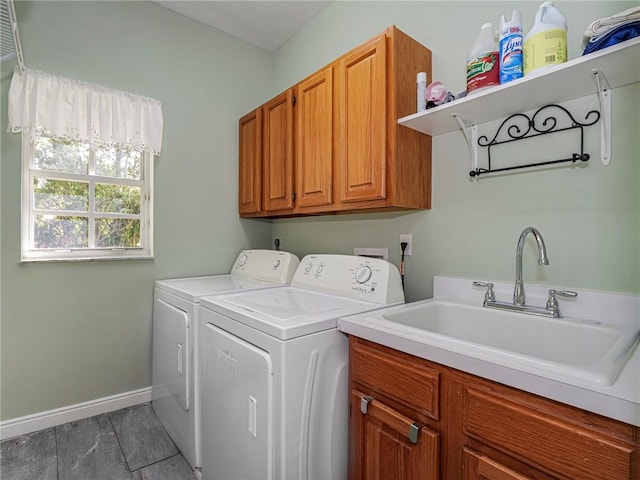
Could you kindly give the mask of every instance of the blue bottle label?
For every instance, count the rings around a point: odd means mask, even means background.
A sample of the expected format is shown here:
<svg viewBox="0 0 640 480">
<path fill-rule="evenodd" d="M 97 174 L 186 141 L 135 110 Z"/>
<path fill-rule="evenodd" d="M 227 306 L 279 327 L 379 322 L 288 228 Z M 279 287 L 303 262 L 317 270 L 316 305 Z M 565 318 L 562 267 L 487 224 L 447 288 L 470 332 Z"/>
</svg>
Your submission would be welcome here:
<svg viewBox="0 0 640 480">
<path fill-rule="evenodd" d="M 515 33 L 509 33 L 501 38 L 500 43 L 500 83 L 502 84 L 523 77 L 523 68 L 522 35 L 518 28 Z"/>
</svg>

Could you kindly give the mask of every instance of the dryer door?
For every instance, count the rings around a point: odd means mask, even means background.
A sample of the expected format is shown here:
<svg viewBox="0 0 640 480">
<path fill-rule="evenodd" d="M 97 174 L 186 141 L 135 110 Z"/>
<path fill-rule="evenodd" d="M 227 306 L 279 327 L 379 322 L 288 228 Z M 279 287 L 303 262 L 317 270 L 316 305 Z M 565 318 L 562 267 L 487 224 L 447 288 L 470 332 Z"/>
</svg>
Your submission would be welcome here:
<svg viewBox="0 0 640 480">
<path fill-rule="evenodd" d="M 153 376 L 154 398 L 160 398 L 171 395 L 186 412 L 190 407 L 189 389 L 190 385 L 190 358 L 189 331 L 190 325 L 189 318 L 186 312 L 167 303 L 160 299 L 156 299 L 153 318 Z"/>
<path fill-rule="evenodd" d="M 273 478 L 273 363 L 270 354 L 210 323 L 206 323 L 202 332 L 202 401 L 203 477 L 209 479 L 269 480 Z"/>
</svg>

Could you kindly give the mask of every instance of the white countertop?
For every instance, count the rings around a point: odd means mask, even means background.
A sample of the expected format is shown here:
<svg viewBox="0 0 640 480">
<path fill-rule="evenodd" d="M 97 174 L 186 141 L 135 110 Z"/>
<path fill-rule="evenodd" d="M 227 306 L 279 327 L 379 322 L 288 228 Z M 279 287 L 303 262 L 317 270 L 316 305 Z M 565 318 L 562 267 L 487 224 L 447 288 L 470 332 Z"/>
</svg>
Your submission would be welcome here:
<svg viewBox="0 0 640 480">
<path fill-rule="evenodd" d="M 636 347 L 614 384 L 607 386 L 577 381 L 560 381 L 529 373 L 492 362 L 490 358 L 478 358 L 465 355 L 437 346 L 425 344 L 405 332 L 392 330 L 374 322 L 366 321 L 373 315 L 382 315 L 406 307 L 398 306 L 371 313 L 342 318 L 338 321 L 338 327 L 341 331 L 453 368 L 608 417 L 640 427 L 640 347 Z M 640 296 L 623 295 L 584 291 L 579 291 L 576 301 L 561 303 L 568 315 L 591 319 L 605 313 L 616 322 L 622 324 L 637 324 L 640 320 Z M 481 305 L 485 290 L 471 287 L 471 280 L 446 277 L 434 277 L 434 298 L 470 302 Z M 538 305 L 550 287 L 526 286 L 528 303 Z M 513 286 L 505 283 L 494 282 L 497 299 L 503 299 L 506 292 L 512 294 Z M 415 305 L 421 302 L 406 305 Z"/>
</svg>

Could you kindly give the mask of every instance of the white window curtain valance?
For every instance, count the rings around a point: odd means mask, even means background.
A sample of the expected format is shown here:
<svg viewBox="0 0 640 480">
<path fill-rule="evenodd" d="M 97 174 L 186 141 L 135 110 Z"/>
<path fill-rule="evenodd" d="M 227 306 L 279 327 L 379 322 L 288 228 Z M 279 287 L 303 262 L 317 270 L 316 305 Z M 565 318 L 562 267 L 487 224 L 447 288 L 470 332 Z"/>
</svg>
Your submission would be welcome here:
<svg viewBox="0 0 640 480">
<path fill-rule="evenodd" d="M 22 74 L 16 68 L 10 86 L 8 100 L 9 132 L 29 132 L 31 136 L 45 133 L 59 139 L 86 142 L 94 146 L 116 146 L 120 148 L 129 148 L 139 151 L 149 151 L 155 155 L 160 155 L 163 133 L 163 119 L 161 103 L 157 100 L 61 77 L 26 68 Z"/>
</svg>

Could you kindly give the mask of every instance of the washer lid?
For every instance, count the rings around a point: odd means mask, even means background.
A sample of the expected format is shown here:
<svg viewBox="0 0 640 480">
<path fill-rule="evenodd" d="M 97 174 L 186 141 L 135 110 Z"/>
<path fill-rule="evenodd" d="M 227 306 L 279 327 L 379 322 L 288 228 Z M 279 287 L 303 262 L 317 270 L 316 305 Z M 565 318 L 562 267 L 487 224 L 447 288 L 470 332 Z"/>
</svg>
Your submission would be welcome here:
<svg viewBox="0 0 640 480">
<path fill-rule="evenodd" d="M 286 288 L 279 292 L 271 292 L 267 294 L 243 295 L 230 297 L 224 302 L 247 311 L 261 314 L 281 322 L 289 321 L 304 316 L 321 316 L 325 317 L 332 312 L 353 306 L 353 300 L 336 297 L 330 298 L 326 295 L 322 295 L 314 292 Z M 360 303 L 371 303 L 369 302 L 356 302 Z"/>
<path fill-rule="evenodd" d="M 245 277 L 237 277 L 227 274 L 224 275 L 158 280 L 154 283 L 156 287 L 190 301 L 194 303 L 199 303 L 201 296 L 223 293 L 227 293 L 265 288 L 270 288 L 279 286 L 282 284 Z"/>
<path fill-rule="evenodd" d="M 246 325 L 280 339 L 286 340 L 338 327 L 336 318 L 377 309 L 383 307 L 376 303 L 290 287 L 280 288 L 202 298 L 202 305 Z"/>
</svg>

